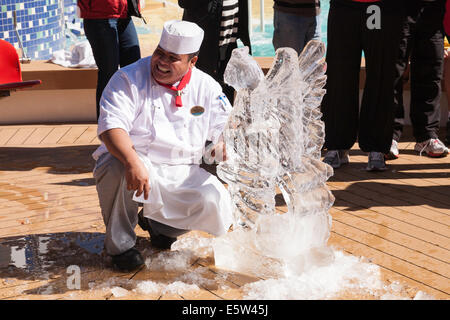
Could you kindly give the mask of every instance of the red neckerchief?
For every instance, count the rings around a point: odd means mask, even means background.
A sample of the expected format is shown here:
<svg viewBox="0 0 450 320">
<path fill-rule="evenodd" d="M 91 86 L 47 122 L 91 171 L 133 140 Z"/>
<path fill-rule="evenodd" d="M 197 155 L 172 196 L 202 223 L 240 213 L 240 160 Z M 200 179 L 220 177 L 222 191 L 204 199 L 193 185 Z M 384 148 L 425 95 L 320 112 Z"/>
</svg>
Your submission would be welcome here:
<svg viewBox="0 0 450 320">
<path fill-rule="evenodd" d="M 155 79 L 157 83 L 167 88 L 176 92 L 176 96 L 175 103 L 176 107 L 182 107 L 182 102 L 181 95 L 182 91 L 189 82 L 191 77 L 191 68 L 189 68 L 188 72 L 184 75 L 177 87 L 161 83 Z"/>
</svg>

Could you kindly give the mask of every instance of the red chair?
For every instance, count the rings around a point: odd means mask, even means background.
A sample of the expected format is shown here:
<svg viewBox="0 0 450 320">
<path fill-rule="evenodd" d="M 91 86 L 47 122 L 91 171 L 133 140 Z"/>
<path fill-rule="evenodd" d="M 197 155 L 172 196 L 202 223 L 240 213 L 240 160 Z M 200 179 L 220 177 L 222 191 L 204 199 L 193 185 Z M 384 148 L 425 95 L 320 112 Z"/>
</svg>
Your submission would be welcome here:
<svg viewBox="0 0 450 320">
<path fill-rule="evenodd" d="M 13 45 L 8 42 L 4 40 L 0 39 L 0 96 L 8 96 L 10 91 L 13 90 L 25 88 L 40 84 L 42 83 L 41 80 L 36 80 L 22 81 L 21 68 L 18 55 Z"/>
</svg>

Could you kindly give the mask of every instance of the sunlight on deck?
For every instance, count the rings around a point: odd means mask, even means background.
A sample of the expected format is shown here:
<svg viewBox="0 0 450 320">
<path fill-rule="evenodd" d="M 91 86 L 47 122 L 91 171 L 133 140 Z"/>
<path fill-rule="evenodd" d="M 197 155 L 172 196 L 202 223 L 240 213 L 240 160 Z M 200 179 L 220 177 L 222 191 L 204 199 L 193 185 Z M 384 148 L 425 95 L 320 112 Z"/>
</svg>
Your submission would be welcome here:
<svg viewBox="0 0 450 320">
<path fill-rule="evenodd" d="M 137 227 L 137 246 L 148 260 L 146 266 L 134 273 L 120 273 L 113 270 L 109 259 L 103 252 L 104 225 L 102 220 L 92 173 L 94 162 L 90 156 L 99 143 L 95 124 L 0 126 L 0 299 L 245 299 L 247 285 L 262 279 L 215 268 L 208 235 L 201 232 L 190 232 L 180 239 L 171 252 L 160 252 L 150 248 L 148 234 Z M 400 159 L 389 162 L 389 170 L 382 173 L 364 172 L 367 156 L 355 148 L 351 152 L 351 163 L 335 172 L 328 185 L 337 199 L 330 212 L 333 220 L 329 246 L 379 266 L 383 280 L 394 297 L 412 299 L 420 291 L 436 299 L 450 299 L 450 199 L 450 157 L 435 159 L 417 156 L 413 150 L 414 142 L 400 142 Z M 338 293 L 336 299 L 379 299 L 380 295 L 352 291 Z M 68 266 L 79 266 L 81 273 L 80 290 L 69 285 Z M 277 201 L 279 211 L 287 211 L 284 202 Z"/>
</svg>

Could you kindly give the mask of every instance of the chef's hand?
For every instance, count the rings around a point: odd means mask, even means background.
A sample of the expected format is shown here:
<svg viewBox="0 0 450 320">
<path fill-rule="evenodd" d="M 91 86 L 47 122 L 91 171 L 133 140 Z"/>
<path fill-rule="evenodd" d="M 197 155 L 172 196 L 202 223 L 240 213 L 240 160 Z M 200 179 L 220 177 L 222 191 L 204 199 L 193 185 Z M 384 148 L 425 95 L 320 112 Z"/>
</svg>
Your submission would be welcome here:
<svg viewBox="0 0 450 320">
<path fill-rule="evenodd" d="M 127 184 L 127 190 L 136 190 L 136 196 L 139 197 L 144 192 L 144 199 L 147 201 L 150 189 L 149 180 L 149 175 L 147 170 L 143 163 L 138 159 L 137 159 L 131 163 L 125 163 L 125 176 Z"/>
<path fill-rule="evenodd" d="M 226 147 L 224 142 L 223 141 L 219 141 L 214 147 L 211 153 L 211 156 L 218 162 L 225 161 L 227 160 L 226 151 Z"/>
<path fill-rule="evenodd" d="M 140 196 L 144 192 L 144 197 L 147 201 L 150 189 L 149 182 L 149 175 L 145 166 L 139 157 L 134 147 L 131 139 L 126 131 L 120 128 L 114 128 L 101 133 L 100 138 L 105 144 L 109 152 L 120 161 L 121 161 L 125 168 L 125 176 L 128 190 L 137 190 L 136 196 Z"/>
</svg>

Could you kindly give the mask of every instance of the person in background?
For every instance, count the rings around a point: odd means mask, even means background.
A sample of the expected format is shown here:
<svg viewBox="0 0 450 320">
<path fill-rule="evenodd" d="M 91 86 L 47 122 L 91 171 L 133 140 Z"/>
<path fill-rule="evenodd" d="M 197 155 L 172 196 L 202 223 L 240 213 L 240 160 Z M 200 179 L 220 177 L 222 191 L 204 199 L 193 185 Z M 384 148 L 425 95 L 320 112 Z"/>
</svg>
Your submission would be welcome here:
<svg viewBox="0 0 450 320">
<path fill-rule="evenodd" d="M 446 9 L 444 19 L 444 29 L 446 36 L 445 49 L 444 56 L 445 60 L 444 65 L 444 76 L 445 90 L 447 95 L 448 109 L 448 117 L 446 127 L 446 134 L 445 143 L 450 146 L 450 57 L 450 43 L 449 45 L 450 39 L 450 0 L 446 0 Z"/>
<path fill-rule="evenodd" d="M 448 41 L 448 39 L 445 43 L 444 60 L 444 81 L 445 89 L 447 96 L 447 104 L 448 116 L 446 126 L 446 134 L 445 141 L 444 141 L 446 145 L 450 145 L 450 60 L 450 45 Z"/>
<path fill-rule="evenodd" d="M 442 157 L 448 155 L 448 149 L 438 138 L 440 119 L 440 113 L 441 83 L 443 78 L 444 52 L 444 35 L 442 25 L 444 16 L 445 0 L 408 0 L 407 15 L 403 25 L 399 54 L 396 64 L 396 76 L 394 84 L 394 92 L 395 114 L 393 138 L 390 150 L 386 155 L 386 159 L 396 159 L 399 155 L 398 144 L 403 130 L 404 116 L 403 89 L 403 75 L 409 63 L 411 91 L 410 116 L 413 129 L 413 134 L 416 141 L 414 149 L 421 154 L 425 153 L 428 157 Z"/>
<path fill-rule="evenodd" d="M 231 56 L 231 52 L 237 47 L 237 40 L 240 39 L 244 45 L 249 47 L 251 54 L 251 47 L 248 26 L 248 0 L 179 0 L 178 3 L 184 10 L 182 19 L 188 21 L 198 24 L 205 32 L 205 37 L 200 50 L 196 67 L 212 76 L 217 81 L 220 83 L 227 97 L 232 104 L 234 100 L 234 89 L 224 83 L 223 75 L 227 64 Z"/>
<path fill-rule="evenodd" d="M 404 10 L 405 2 L 401 0 L 393 1 L 347 0 L 331 0 L 328 21 L 328 45 L 326 58 L 327 66 L 327 82 L 325 87 L 327 91 L 324 97 L 321 108 L 325 125 L 325 146 L 327 150 L 323 161 L 336 169 L 342 165 L 349 163 L 349 150 L 357 140 L 362 151 L 368 153 L 367 171 L 381 171 L 386 169 L 384 154 L 388 152 L 391 145 L 393 128 L 394 106 L 393 87 L 395 72 L 395 62 L 397 58 L 401 27 L 404 17 Z M 362 101 L 360 107 L 359 88 L 362 50 L 365 56 L 366 78 Z"/>
<path fill-rule="evenodd" d="M 290 47 L 296 50 L 299 55 L 307 43 L 311 40 L 320 40 L 320 0 L 286 0 L 280 1 L 274 0 L 274 10 L 273 23 L 274 29 L 272 42 L 275 49 L 276 50 L 281 47 Z"/>
<path fill-rule="evenodd" d="M 123 271 L 136 269 L 144 263 L 143 258 L 135 247 L 136 237 L 134 230 L 137 224 L 149 233 L 152 246 L 159 249 L 169 249 L 178 236 L 191 230 L 200 230 L 218 236 L 225 234 L 232 223 L 232 212 L 230 194 L 218 179 L 199 166 L 203 156 L 205 141 L 210 140 L 219 149 L 213 149 L 216 156 L 220 153 L 225 154 L 221 136 L 232 108 L 221 87 L 213 78 L 195 67 L 204 31 L 192 22 L 172 20 L 166 22 L 158 45 L 153 54 L 117 71 L 104 89 L 100 104 L 100 116 L 98 122 L 98 135 L 103 144 L 92 154 L 96 161 L 94 176 L 102 214 L 106 228 L 104 245 L 107 254 L 111 256 L 114 266 Z M 138 213 L 139 202 L 144 204 L 143 212 Z"/>
<path fill-rule="evenodd" d="M 98 76 L 96 92 L 96 108 L 97 120 L 99 116 L 99 104 L 102 93 L 105 87 L 112 76 L 120 67 L 126 66 L 140 59 L 141 57 L 139 42 L 136 30 L 132 20 L 131 16 L 136 16 L 141 17 L 139 4 L 139 0 L 77 0 L 80 16 L 83 20 L 85 34 L 91 46 L 94 58 L 98 68 Z"/>
</svg>

